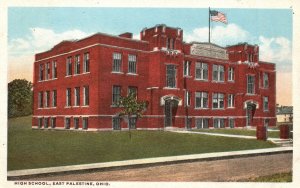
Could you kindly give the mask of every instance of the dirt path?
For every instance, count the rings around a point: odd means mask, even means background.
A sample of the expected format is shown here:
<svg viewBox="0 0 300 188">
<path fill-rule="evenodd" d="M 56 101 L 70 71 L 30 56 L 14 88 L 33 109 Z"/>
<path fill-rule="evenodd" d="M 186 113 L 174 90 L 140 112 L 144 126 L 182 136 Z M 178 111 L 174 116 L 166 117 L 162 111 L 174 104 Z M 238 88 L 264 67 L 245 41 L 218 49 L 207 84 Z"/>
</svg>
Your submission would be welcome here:
<svg viewBox="0 0 300 188">
<path fill-rule="evenodd" d="M 261 156 L 256 156 L 241 158 L 211 161 L 193 162 L 167 165 L 117 170 L 101 171 L 77 174 L 58 175 L 46 177 L 32 178 L 30 180 L 64 181 L 235 181 L 243 179 L 274 174 L 275 173 L 288 172 L 292 170 L 292 153 L 280 153 L 282 154 L 277 154 Z"/>
</svg>

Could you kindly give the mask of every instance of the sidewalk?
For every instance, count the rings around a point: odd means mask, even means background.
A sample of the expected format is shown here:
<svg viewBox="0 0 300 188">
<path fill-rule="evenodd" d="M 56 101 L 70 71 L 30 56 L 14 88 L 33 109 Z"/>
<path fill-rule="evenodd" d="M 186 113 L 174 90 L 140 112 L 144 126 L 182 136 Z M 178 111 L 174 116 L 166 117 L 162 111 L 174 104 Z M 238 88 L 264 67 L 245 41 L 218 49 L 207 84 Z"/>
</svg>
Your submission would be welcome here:
<svg viewBox="0 0 300 188">
<path fill-rule="evenodd" d="M 7 175 L 9 179 L 15 179 L 45 174 L 56 174 L 66 172 L 73 172 L 93 170 L 98 169 L 96 170 L 112 169 L 116 167 L 118 168 L 122 167 L 126 168 L 127 167 L 149 166 L 154 165 L 175 164 L 184 162 L 201 161 L 207 161 L 224 159 L 228 159 L 244 157 L 251 156 L 258 156 L 266 154 L 289 153 L 293 151 L 292 147 L 279 147 L 273 148 L 250 150 L 225 152 L 212 153 L 198 154 L 175 156 L 140 159 L 131 160 L 110 162 L 89 164 L 78 165 L 66 166 L 54 167 L 34 169 L 30 169 L 9 171 Z"/>
</svg>

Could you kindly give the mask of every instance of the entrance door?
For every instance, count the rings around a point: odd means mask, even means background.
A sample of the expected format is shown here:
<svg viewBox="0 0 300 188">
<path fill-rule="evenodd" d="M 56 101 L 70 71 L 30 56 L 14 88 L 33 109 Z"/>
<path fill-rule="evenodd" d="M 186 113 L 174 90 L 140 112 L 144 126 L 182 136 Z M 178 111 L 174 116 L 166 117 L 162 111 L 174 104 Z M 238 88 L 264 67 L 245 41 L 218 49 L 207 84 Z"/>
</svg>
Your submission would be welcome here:
<svg viewBox="0 0 300 188">
<path fill-rule="evenodd" d="M 178 103 L 176 100 L 166 100 L 165 103 L 165 127 L 172 127 L 173 121 L 173 116 L 175 115 L 174 110 L 176 110 Z"/>
<path fill-rule="evenodd" d="M 246 113 L 246 117 L 247 115 L 246 120 L 246 126 L 248 127 L 252 126 L 254 113 L 256 108 L 256 105 L 251 103 L 249 103 L 248 105 L 247 103 Z"/>
</svg>

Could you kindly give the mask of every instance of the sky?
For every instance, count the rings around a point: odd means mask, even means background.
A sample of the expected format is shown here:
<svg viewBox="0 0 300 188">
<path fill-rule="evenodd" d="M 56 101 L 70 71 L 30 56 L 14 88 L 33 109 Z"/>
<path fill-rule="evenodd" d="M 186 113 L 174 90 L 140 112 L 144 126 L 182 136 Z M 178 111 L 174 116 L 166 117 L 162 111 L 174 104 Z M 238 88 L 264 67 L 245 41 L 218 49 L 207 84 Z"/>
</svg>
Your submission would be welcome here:
<svg viewBox="0 0 300 188">
<path fill-rule="evenodd" d="M 158 24 L 162 24 L 183 29 L 184 41 L 189 42 L 193 41 L 204 42 L 208 42 L 208 8 L 99 8 L 84 8 L 32 7 L 8 7 L 8 81 L 18 78 L 23 78 L 32 81 L 32 75 L 34 58 L 34 54 L 40 52 L 48 50 L 56 44 L 63 40 L 76 39 L 80 39 L 98 32 L 117 35 L 126 32 L 132 32 L 135 39 L 139 39 L 139 32 L 146 27 L 152 27 Z M 231 45 L 241 42 L 246 42 L 250 44 L 256 44 L 260 46 L 260 60 L 275 63 L 277 71 L 277 103 L 281 105 L 292 105 L 292 57 L 292 9 L 288 8 L 284 9 L 268 9 L 210 8 L 227 14 L 228 24 L 212 22 L 212 31 L 211 42 L 215 43 L 221 46 Z"/>
</svg>

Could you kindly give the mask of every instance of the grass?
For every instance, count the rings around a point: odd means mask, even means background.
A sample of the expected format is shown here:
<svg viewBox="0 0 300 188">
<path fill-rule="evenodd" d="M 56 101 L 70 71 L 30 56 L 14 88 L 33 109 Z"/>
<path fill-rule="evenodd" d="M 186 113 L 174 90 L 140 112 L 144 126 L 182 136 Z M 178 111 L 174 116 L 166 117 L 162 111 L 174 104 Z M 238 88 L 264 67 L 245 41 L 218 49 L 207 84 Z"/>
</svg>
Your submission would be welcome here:
<svg viewBox="0 0 300 188">
<path fill-rule="evenodd" d="M 188 154 L 219 152 L 275 147 L 277 146 L 269 142 L 245 139 L 212 136 L 192 134 L 184 134 L 161 131 L 133 131 L 131 140 L 127 131 L 94 132 L 42 130 L 31 130 L 31 116 L 26 117 L 14 118 L 8 120 L 8 170 L 27 169 L 58 166 L 93 163 L 154 157 L 167 156 L 172 156 Z"/>
<path fill-rule="evenodd" d="M 204 132 L 217 133 L 226 134 L 239 135 L 252 136 L 256 136 L 256 130 L 242 129 L 197 129 L 192 131 Z M 271 138 L 279 138 L 280 131 L 269 131 L 268 133 L 268 137 Z"/>
<path fill-rule="evenodd" d="M 292 182 L 292 172 L 288 172 L 290 173 L 281 173 L 275 174 L 268 176 L 264 176 L 253 179 L 249 179 L 248 181 L 255 182 Z"/>
</svg>

